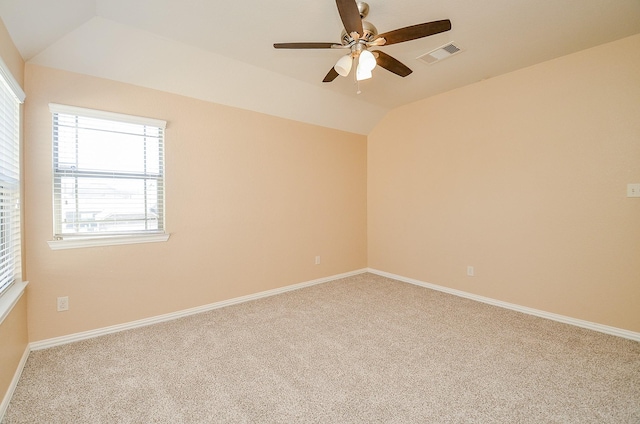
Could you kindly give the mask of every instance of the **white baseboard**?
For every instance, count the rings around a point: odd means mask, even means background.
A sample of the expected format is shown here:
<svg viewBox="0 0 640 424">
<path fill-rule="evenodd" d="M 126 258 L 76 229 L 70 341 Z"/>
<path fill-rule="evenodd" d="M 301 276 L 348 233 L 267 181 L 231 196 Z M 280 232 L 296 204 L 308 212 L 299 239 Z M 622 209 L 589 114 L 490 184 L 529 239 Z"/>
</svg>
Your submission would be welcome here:
<svg viewBox="0 0 640 424">
<path fill-rule="evenodd" d="M 367 272 L 427 288 L 465 298 L 496 306 L 535 316 L 600 332 L 640 342 L 640 333 L 574 318 L 544 311 L 485 297 L 462 291 L 417 280 L 370 268 L 368 268 Z"/>
<path fill-rule="evenodd" d="M 272 296 L 290 291 L 336 280 L 360 274 L 367 272 L 367 268 L 354 271 L 322 278 L 253 294 L 188 309 L 121 324 L 49 339 L 33 342 L 29 345 L 31 350 L 40 350 L 92 338 L 127 330 L 146 326 L 176 319 L 212 310 L 245 302 Z"/>
<path fill-rule="evenodd" d="M 30 351 L 29 345 L 27 345 L 10 384 L 0 405 L 0 422 L 2 422 L 7 409 L 9 405 L 11 399 L 16 388 L 29 355 Z"/>
</svg>

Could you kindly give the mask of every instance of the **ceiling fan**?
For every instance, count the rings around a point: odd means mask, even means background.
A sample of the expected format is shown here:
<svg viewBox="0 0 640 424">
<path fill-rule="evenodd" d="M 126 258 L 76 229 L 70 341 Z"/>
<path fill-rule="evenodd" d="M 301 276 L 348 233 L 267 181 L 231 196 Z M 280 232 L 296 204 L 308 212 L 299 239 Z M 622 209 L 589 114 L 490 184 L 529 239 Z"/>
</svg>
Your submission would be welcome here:
<svg viewBox="0 0 640 424">
<path fill-rule="evenodd" d="M 339 59 L 335 66 L 331 68 L 322 82 L 332 82 L 338 75 L 347 76 L 350 72 L 354 61 L 358 61 L 356 72 L 356 81 L 372 78 L 371 72 L 377 65 L 401 77 L 405 77 L 412 73 L 411 69 L 393 57 L 379 50 L 369 50 L 369 48 L 400 43 L 425 37 L 447 31 L 451 29 L 451 22 L 447 19 L 414 25 L 379 34 L 374 25 L 363 19 L 368 15 L 369 7 L 368 3 L 351 0 L 336 0 L 338 11 L 344 26 L 341 36 L 341 44 L 326 42 L 310 42 L 274 43 L 274 49 L 349 49 L 349 53 Z"/>
</svg>

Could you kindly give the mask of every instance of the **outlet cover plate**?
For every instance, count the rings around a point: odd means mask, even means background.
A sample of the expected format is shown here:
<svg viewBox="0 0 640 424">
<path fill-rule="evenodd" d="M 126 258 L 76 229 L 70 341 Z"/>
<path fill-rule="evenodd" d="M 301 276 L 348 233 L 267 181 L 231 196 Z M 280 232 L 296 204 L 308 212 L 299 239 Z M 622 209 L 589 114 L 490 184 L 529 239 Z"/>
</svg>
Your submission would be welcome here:
<svg viewBox="0 0 640 424">
<path fill-rule="evenodd" d="M 66 311 L 69 309 L 69 300 L 68 296 L 63 296 L 65 297 L 58 297 L 57 300 L 57 312 Z"/>
<path fill-rule="evenodd" d="M 633 184 L 628 184 L 627 187 L 627 197 L 640 197 L 640 183 L 637 183 Z"/>
</svg>

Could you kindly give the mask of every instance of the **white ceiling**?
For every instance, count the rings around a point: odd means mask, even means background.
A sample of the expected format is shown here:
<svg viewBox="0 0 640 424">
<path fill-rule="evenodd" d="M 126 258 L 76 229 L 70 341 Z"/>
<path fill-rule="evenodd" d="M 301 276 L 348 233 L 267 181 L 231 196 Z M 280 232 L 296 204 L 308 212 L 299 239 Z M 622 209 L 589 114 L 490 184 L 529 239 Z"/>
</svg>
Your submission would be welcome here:
<svg viewBox="0 0 640 424">
<path fill-rule="evenodd" d="M 425 38 L 380 48 L 415 71 L 404 79 L 377 67 L 372 79 L 361 83 L 362 94 L 357 94 L 353 79 L 339 77 L 332 83 L 320 82 L 344 50 L 275 50 L 273 42 L 339 42 L 342 25 L 334 0 L 246 0 L 240 1 L 197 0 L 0 0 L 0 14 L 14 42 L 25 60 L 38 64 L 125 82 L 366 135 L 390 109 L 439 93 L 634 34 L 640 33 L 640 0 L 493 0 L 489 1 L 467 0 L 368 0 L 371 10 L 367 19 L 382 32 L 433 20 L 451 19 L 452 31 Z M 461 53 L 431 66 L 415 59 L 421 55 L 452 41 L 465 50 Z"/>
</svg>

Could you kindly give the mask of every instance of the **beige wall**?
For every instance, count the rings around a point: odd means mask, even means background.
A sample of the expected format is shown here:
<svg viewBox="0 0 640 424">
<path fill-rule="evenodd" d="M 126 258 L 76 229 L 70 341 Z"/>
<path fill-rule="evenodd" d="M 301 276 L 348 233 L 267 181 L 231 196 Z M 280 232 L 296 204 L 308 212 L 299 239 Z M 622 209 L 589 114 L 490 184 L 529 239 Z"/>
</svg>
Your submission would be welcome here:
<svg viewBox="0 0 640 424">
<path fill-rule="evenodd" d="M 0 55 L 12 74 L 18 84 L 22 87 L 24 87 L 24 61 L 19 52 L 13 43 L 4 23 L 0 18 Z"/>
<path fill-rule="evenodd" d="M 368 137 L 368 264 L 372 268 L 508 302 L 633 331 L 640 331 L 640 198 L 626 198 L 626 183 L 640 183 L 640 35 L 635 36 L 488 80 L 393 110 Z M 475 267 L 475 278 L 465 276 L 468 265 Z"/>
<path fill-rule="evenodd" d="M 136 320 L 350 271 L 366 267 L 366 137 L 282 119 L 125 84 L 27 64 L 26 73 L 26 197 L 27 259 L 30 341 L 36 341 Z M 47 105 L 51 102 L 168 120 L 166 140 L 166 219 L 171 238 L 167 243 L 159 243 L 51 251 L 46 242 L 52 239 L 51 116 Z M 70 311 L 56 313 L 56 296 L 70 296 Z M 314 265 L 315 255 L 321 255 L 321 265 Z"/>
<path fill-rule="evenodd" d="M 13 379 L 28 344 L 27 321 L 27 303 L 26 296 L 23 295 L 13 308 L 11 312 L 0 325 L 0 402 L 2 402 Z"/>
</svg>

